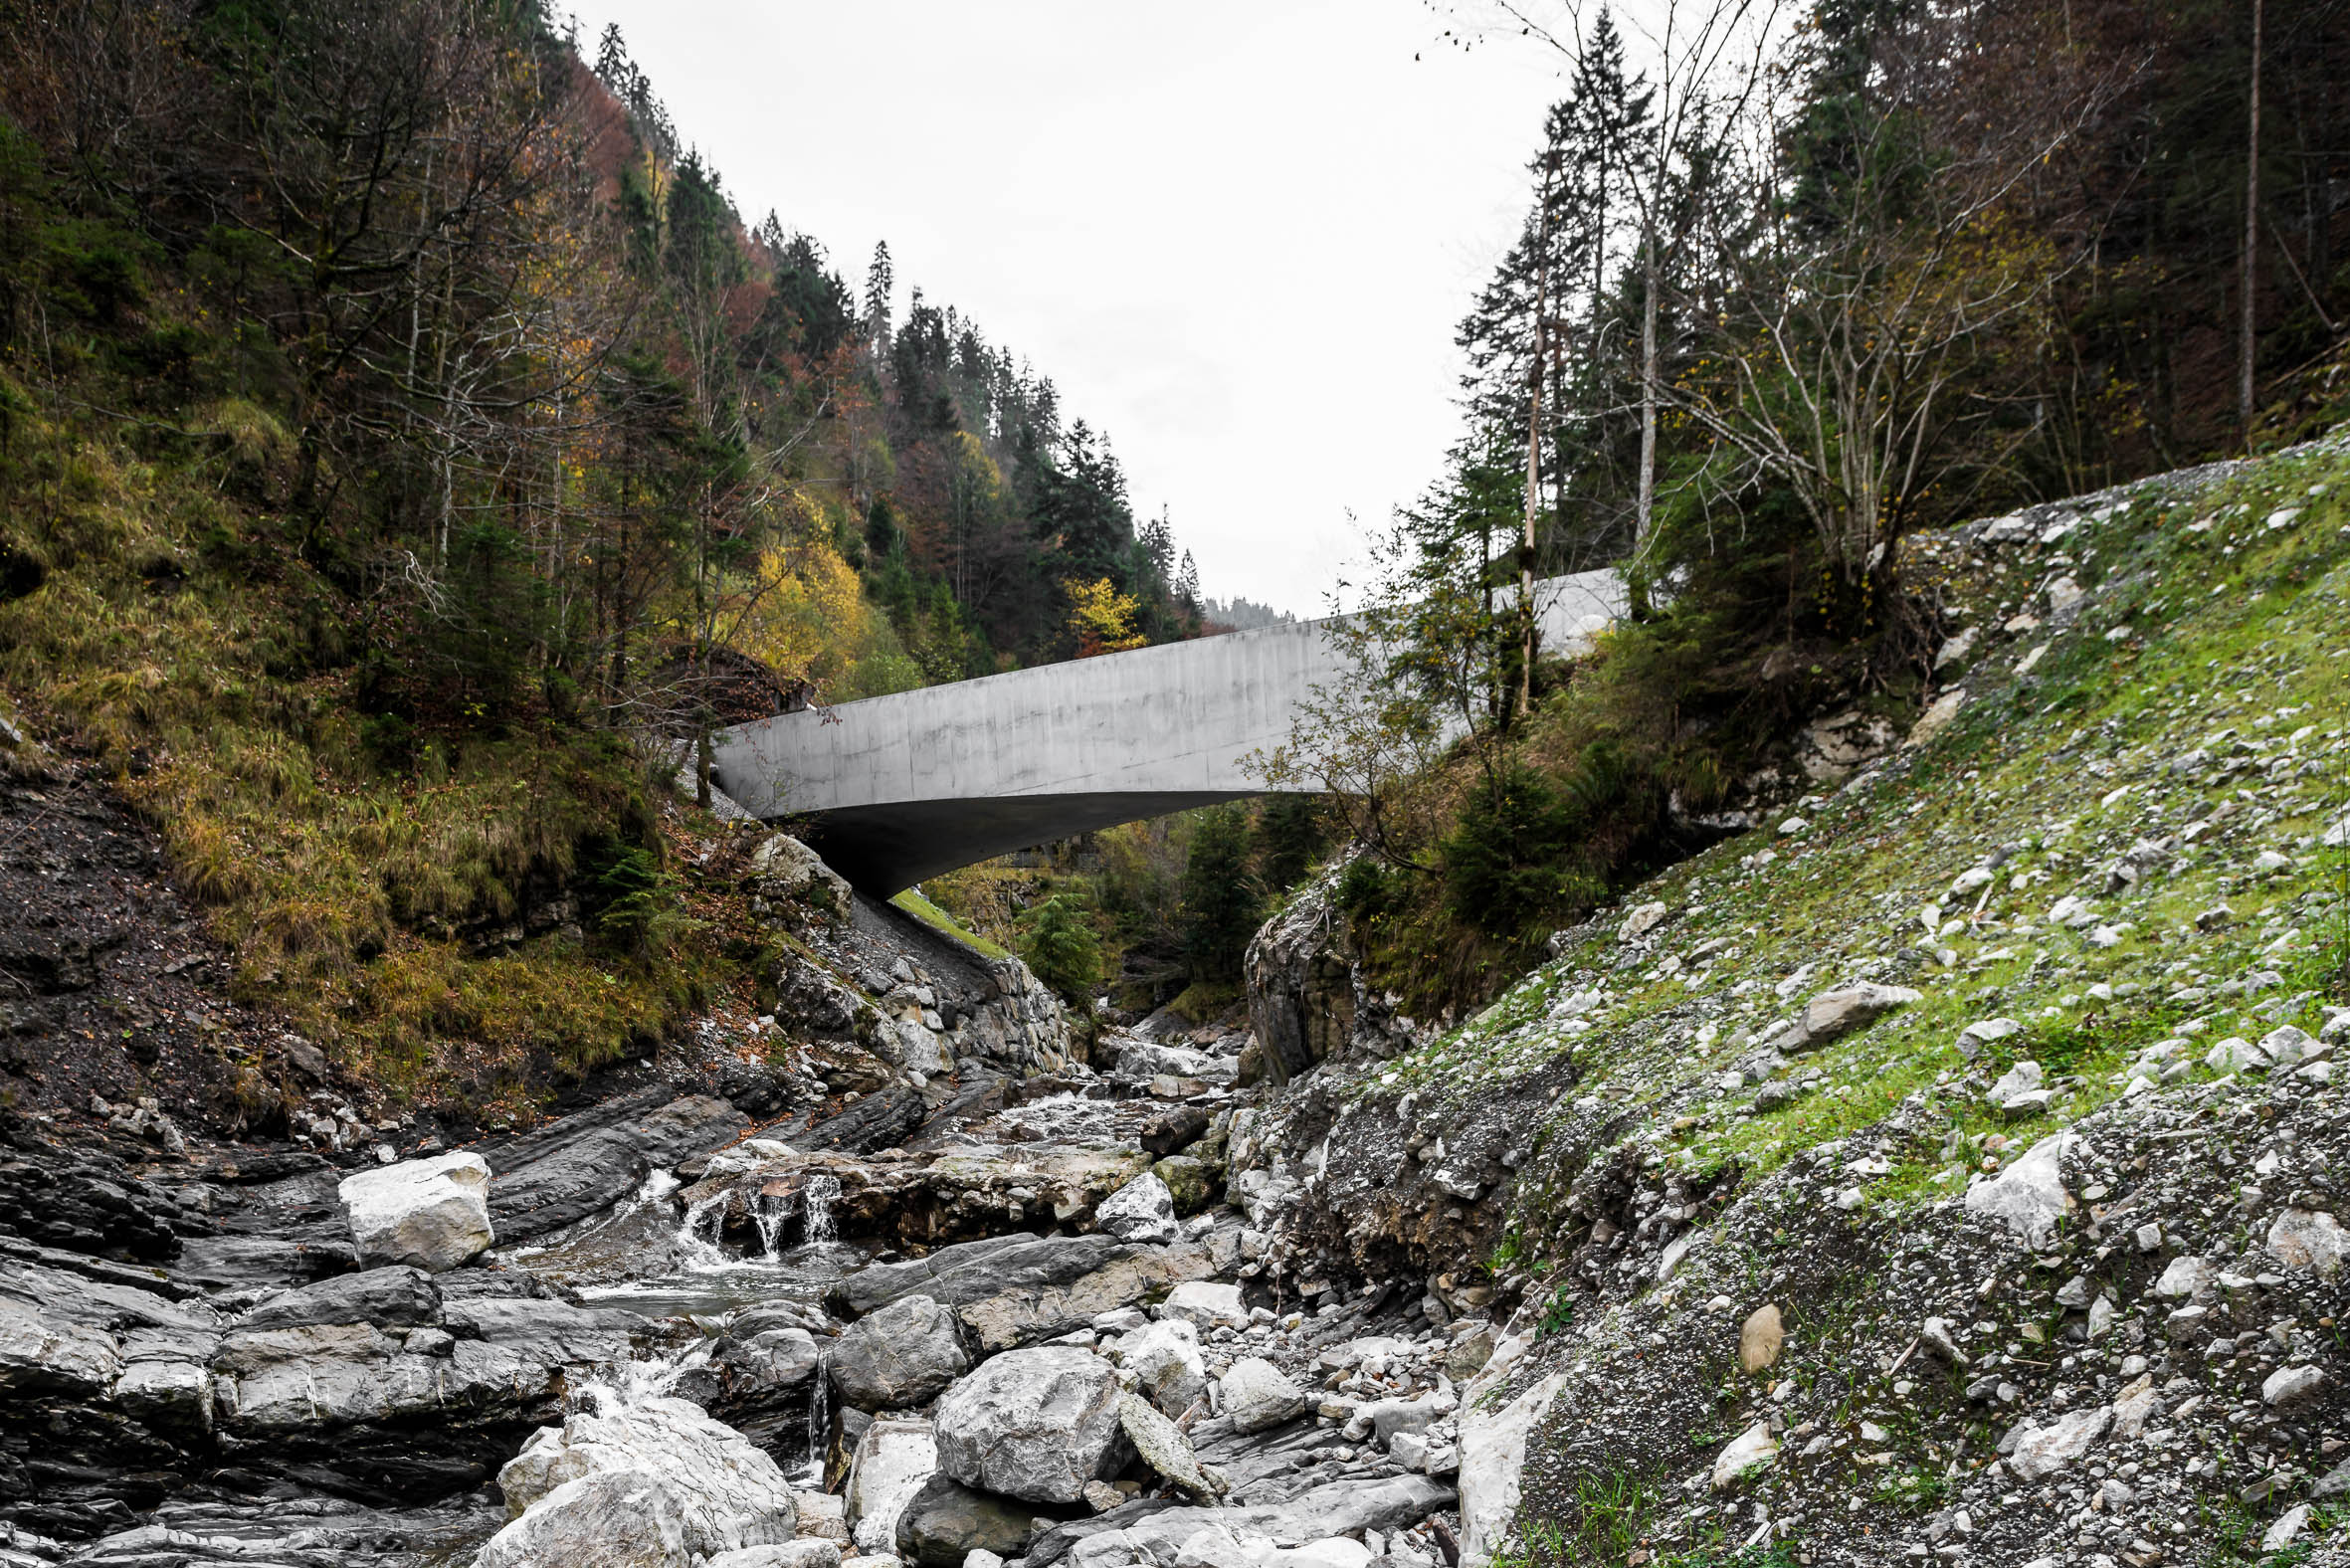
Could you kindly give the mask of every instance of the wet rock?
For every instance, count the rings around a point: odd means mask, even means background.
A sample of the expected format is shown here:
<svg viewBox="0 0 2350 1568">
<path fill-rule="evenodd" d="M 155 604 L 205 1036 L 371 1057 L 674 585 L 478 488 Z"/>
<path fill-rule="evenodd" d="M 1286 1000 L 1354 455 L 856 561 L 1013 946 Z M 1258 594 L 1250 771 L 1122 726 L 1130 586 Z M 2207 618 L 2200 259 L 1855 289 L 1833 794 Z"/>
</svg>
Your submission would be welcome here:
<svg viewBox="0 0 2350 1568">
<path fill-rule="evenodd" d="M 954 1316 L 931 1296 L 917 1294 L 898 1298 L 852 1324 L 833 1345 L 826 1362 L 834 1387 L 849 1405 L 871 1412 L 911 1409 L 929 1402 L 969 1369 L 970 1362 L 961 1345 Z"/>
<path fill-rule="evenodd" d="M 317 1282 L 269 1297 L 234 1321 L 233 1328 L 244 1331 L 361 1322 L 387 1326 L 435 1323 L 439 1319 L 443 1301 L 431 1275 L 418 1268 L 403 1265 L 370 1270 Z"/>
<path fill-rule="evenodd" d="M 344 1178 L 337 1188 L 361 1263 L 404 1265 L 435 1274 L 456 1268 L 493 1243 L 487 1197 L 491 1169 L 479 1154 L 455 1153 L 429 1159 L 404 1162 Z"/>
<path fill-rule="evenodd" d="M 1307 1404 L 1305 1393 L 1271 1361 L 1255 1356 L 1238 1359 L 1219 1382 L 1223 1413 L 1239 1432 L 1258 1432 L 1293 1419 L 1305 1411 Z"/>
<path fill-rule="evenodd" d="M 1118 1383 L 1110 1364 L 1089 1352 L 1072 1347 L 1046 1346 L 1008 1351 L 983 1364 L 945 1393 L 935 1414 L 940 1470 L 965 1485 L 1035 1502 L 1073 1504 L 1082 1500 L 1086 1481 L 1111 1477 L 1126 1455 L 1117 1417 Z"/>
<path fill-rule="evenodd" d="M 1209 1167 L 1200 1159 L 1185 1155 L 1173 1155 L 1159 1160 L 1152 1166 L 1152 1174 L 1169 1189 L 1176 1216 L 1189 1217 L 1211 1207 L 1217 1196 Z"/>
<path fill-rule="evenodd" d="M 657 1084 L 601 1103 L 486 1151 L 494 1174 L 489 1191 L 489 1213 L 499 1238 L 507 1245 L 532 1240 L 586 1219 L 636 1190 L 653 1168 L 668 1168 L 735 1142 L 749 1125 L 746 1116 L 725 1100 L 705 1095 L 677 1096 L 673 1087 Z"/>
<path fill-rule="evenodd" d="M 1033 1532 L 1034 1506 L 959 1483 L 947 1473 L 933 1473 L 907 1498 L 897 1518 L 893 1542 L 897 1557 L 920 1568 L 959 1568 L 972 1551 L 990 1551 L 1001 1557 L 1019 1556 Z"/>
</svg>

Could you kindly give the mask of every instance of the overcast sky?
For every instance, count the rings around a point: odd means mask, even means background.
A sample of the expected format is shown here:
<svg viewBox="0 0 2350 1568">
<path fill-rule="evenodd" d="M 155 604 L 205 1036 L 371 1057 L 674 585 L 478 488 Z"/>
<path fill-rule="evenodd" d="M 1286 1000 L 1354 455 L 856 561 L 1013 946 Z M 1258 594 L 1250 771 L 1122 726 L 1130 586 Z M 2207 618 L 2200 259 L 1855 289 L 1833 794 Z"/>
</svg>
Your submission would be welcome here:
<svg viewBox="0 0 2350 1568">
<path fill-rule="evenodd" d="M 1127 470 L 1138 514 L 1169 507 L 1179 541 L 1195 553 L 1205 592 L 1314 614 L 1360 537 L 1347 512 L 1373 523 L 1431 483 L 1458 428 L 1454 328 L 1529 202 L 1523 169 L 1560 79 L 1550 56 L 1515 40 L 1464 52 L 1439 41 L 1448 20 L 1419 0 L 1197 0 L 1174 6 L 1052 0 L 597 0 L 576 10 L 584 51 L 615 20 L 688 142 L 701 148 L 750 222 L 771 210 L 820 241 L 855 291 L 878 239 L 888 241 L 901 318 L 910 286 L 974 318 L 984 333 L 1057 381 L 1066 411 L 1105 430 Z"/>
</svg>

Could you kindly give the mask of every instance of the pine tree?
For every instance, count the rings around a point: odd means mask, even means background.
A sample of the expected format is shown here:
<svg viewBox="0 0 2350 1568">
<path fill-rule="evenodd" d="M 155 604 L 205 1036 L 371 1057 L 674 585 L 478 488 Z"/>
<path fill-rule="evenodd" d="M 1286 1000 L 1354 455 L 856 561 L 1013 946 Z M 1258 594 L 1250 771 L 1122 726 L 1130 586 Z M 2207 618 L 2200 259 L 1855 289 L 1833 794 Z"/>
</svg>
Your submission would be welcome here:
<svg viewBox="0 0 2350 1568">
<path fill-rule="evenodd" d="M 893 291 L 893 273 L 886 240 L 878 242 L 867 276 L 862 325 L 867 341 L 877 362 L 884 361 L 889 351 L 891 335 L 891 302 Z"/>
</svg>

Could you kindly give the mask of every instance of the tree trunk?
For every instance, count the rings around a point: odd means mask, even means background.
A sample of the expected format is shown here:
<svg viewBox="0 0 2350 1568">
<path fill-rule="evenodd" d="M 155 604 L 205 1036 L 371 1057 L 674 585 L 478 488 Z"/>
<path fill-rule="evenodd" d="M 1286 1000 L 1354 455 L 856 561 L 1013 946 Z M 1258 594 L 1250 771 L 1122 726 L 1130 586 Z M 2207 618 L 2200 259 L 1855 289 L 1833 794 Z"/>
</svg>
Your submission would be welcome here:
<svg viewBox="0 0 2350 1568">
<path fill-rule="evenodd" d="M 2241 282 L 2240 418 L 2249 451 L 2251 443 L 2254 406 L 2255 362 L 2255 274 L 2259 179 L 2260 92 L 2263 10 L 2263 0 L 2253 0 L 2248 139 L 2246 210 Z"/>
<path fill-rule="evenodd" d="M 1644 293 L 1642 326 L 1642 419 L 1634 551 L 1636 562 L 1649 545 L 1653 523 L 1657 435 L 1657 411 L 1660 374 L 1658 319 L 1659 274 L 1656 239 L 1653 230 L 1643 238 Z M 1635 611 L 1646 608 L 1644 603 L 1635 605 Z"/>
</svg>

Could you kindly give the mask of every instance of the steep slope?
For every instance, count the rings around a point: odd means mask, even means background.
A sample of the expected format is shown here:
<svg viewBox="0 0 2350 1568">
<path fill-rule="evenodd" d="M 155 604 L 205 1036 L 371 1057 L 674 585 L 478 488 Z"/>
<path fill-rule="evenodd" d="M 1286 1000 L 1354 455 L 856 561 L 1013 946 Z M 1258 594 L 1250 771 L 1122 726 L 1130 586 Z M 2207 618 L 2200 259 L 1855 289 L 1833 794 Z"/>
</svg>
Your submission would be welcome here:
<svg viewBox="0 0 2350 1568">
<path fill-rule="evenodd" d="M 1462 1487 L 1469 1556 L 1552 1562 L 2224 1561 L 2319 1534 L 2350 1474 L 2335 1474 L 2350 1375 L 2335 1329 L 2350 1126 L 2329 1056 L 2350 1037 L 2350 446 L 2337 437 L 2266 460 L 2188 472 L 1915 541 L 1908 575 L 1965 608 L 1934 701 L 1902 747 L 1646 884 L 1552 944 L 1559 956 L 1467 1026 L 1396 1051 L 1394 1029 L 1323 1031 L 1324 1062 L 1234 1135 L 1234 1191 L 1273 1236 L 1269 1272 L 1306 1291 L 1401 1274 L 1427 1280 L 1428 1313 L 1515 1307 L 1500 1351 L 1466 1393 Z M 1345 1005 L 1343 919 L 1292 908 L 1283 929 L 1325 932 L 1282 960 Z"/>
</svg>

